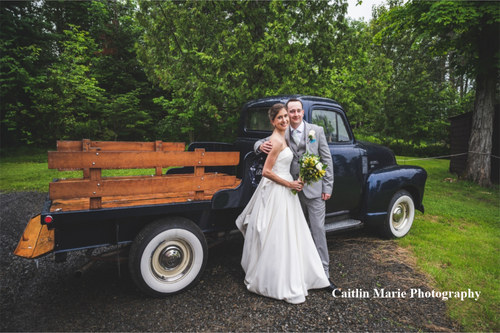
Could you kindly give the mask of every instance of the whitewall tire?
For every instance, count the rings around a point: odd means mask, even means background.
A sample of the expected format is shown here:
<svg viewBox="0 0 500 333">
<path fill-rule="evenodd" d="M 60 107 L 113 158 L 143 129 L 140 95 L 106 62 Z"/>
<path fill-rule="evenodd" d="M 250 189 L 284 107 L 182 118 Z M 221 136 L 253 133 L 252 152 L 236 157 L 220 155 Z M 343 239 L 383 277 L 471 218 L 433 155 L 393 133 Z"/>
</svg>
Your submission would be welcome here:
<svg viewBox="0 0 500 333">
<path fill-rule="evenodd" d="M 193 222 L 181 217 L 173 217 L 156 221 L 144 228 L 136 237 L 131 247 L 129 259 L 129 268 L 133 279 L 139 288 L 147 294 L 154 297 L 161 297 L 176 294 L 188 289 L 198 282 L 204 270 L 207 260 L 207 243 L 201 230 Z"/>
<path fill-rule="evenodd" d="M 415 206 L 413 198 L 410 193 L 404 190 L 400 190 L 393 196 L 389 205 L 386 220 L 381 231 L 384 237 L 389 238 L 400 238 L 405 236 L 410 230 L 412 226 L 415 215 Z"/>
</svg>

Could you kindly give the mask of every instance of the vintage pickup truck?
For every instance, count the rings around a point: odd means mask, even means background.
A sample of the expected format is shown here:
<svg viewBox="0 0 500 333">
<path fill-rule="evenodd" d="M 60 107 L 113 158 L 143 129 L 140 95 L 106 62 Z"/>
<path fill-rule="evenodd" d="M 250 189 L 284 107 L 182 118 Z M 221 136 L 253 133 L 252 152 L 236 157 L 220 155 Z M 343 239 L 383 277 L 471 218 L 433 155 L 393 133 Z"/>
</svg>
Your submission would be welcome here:
<svg viewBox="0 0 500 333">
<path fill-rule="evenodd" d="M 256 155 L 252 150 L 256 140 L 269 136 L 272 130 L 266 112 L 274 103 L 284 103 L 291 97 L 301 99 L 305 113 L 304 120 L 324 127 L 334 164 L 334 191 L 326 206 L 326 232 L 335 232 L 375 225 L 385 237 L 404 237 L 412 226 L 416 209 L 425 212 L 422 202 L 427 174 L 421 167 L 398 165 L 391 150 L 375 144 L 355 140 L 345 112 L 340 105 L 331 99 L 297 95 L 260 98 L 249 102 L 242 107 L 238 136 L 234 143 L 195 142 L 186 149 L 183 143 L 151 142 L 58 141 L 57 151 L 48 152 L 48 168 L 63 170 L 83 170 L 83 178 L 56 179 L 50 183 L 49 194 L 40 214 L 30 220 L 15 252 L 19 256 L 33 259 L 54 252 L 56 262 L 64 261 L 69 251 L 87 250 L 88 263 L 76 272 L 81 274 L 97 260 L 116 259 L 118 263 L 127 261 L 133 279 L 140 289 L 149 295 L 157 297 L 178 293 L 194 285 L 200 278 L 206 265 L 208 248 L 238 231 L 235 226 L 235 220 L 250 199 L 261 177 L 265 154 Z M 102 177 L 101 169 L 152 168 L 154 175 L 121 177 Z M 112 245 L 119 245 L 117 250 L 96 255 L 93 250 Z M 163 173 L 165 167 L 175 167 Z"/>
</svg>

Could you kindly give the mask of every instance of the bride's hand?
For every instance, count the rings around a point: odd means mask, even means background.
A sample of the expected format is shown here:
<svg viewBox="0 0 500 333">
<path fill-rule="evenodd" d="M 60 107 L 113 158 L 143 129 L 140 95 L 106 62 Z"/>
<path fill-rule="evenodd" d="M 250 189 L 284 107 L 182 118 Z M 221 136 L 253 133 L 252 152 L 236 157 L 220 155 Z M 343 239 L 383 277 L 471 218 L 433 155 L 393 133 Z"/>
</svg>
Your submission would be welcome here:
<svg viewBox="0 0 500 333">
<path fill-rule="evenodd" d="M 289 188 L 298 192 L 302 190 L 303 188 L 303 183 L 301 181 L 297 180 L 297 181 L 290 182 Z"/>
</svg>

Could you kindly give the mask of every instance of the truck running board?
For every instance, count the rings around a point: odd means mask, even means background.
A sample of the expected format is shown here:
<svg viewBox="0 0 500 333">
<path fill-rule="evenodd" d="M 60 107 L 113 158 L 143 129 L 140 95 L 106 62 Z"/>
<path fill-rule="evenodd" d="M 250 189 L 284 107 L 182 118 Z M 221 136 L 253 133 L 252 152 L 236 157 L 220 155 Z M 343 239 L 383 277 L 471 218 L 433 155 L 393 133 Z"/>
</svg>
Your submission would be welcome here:
<svg viewBox="0 0 500 333">
<path fill-rule="evenodd" d="M 328 219 L 326 220 L 327 224 L 325 224 L 325 229 L 326 233 L 351 230 L 361 228 L 365 225 L 359 220 L 352 219 L 348 218 L 350 219 L 346 219 L 339 221 L 328 223 Z"/>
</svg>

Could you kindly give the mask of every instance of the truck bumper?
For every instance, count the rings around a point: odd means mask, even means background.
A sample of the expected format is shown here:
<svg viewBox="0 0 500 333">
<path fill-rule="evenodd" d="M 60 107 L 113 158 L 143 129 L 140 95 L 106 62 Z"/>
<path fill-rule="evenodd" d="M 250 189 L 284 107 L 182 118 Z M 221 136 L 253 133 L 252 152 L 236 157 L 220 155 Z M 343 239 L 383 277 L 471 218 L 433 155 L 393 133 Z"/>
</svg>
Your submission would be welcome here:
<svg viewBox="0 0 500 333">
<path fill-rule="evenodd" d="M 49 230 L 46 225 L 41 225 L 41 217 L 40 214 L 30 219 L 27 225 L 19 243 L 14 253 L 16 255 L 24 258 L 33 259 L 37 258 L 52 252 L 54 249 L 54 230 Z"/>
</svg>

